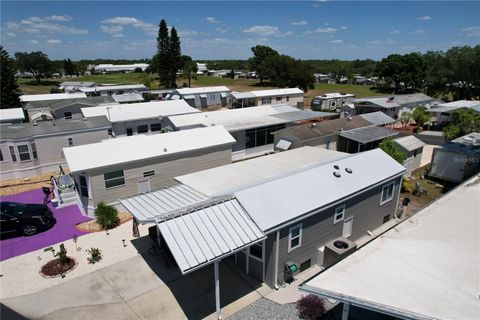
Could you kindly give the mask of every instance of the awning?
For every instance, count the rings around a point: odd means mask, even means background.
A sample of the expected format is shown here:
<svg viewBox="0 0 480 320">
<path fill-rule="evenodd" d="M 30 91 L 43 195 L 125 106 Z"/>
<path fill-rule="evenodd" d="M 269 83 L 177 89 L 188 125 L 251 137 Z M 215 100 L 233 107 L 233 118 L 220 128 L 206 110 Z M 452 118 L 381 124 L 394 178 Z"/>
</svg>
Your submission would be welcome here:
<svg viewBox="0 0 480 320">
<path fill-rule="evenodd" d="M 187 213 L 178 215 L 166 220 L 157 221 L 158 228 L 169 248 L 182 274 L 186 274 L 225 257 L 245 248 L 266 238 L 266 236 L 251 218 L 235 198 L 231 198 L 212 203 L 207 206 L 195 209 Z"/>
<path fill-rule="evenodd" d="M 239 99 L 245 99 L 252 98 L 256 98 L 256 97 L 253 93 L 249 92 L 233 92 L 231 93 L 234 98 L 238 100 Z"/>
<path fill-rule="evenodd" d="M 194 99 L 195 99 L 195 96 L 193 95 L 186 95 L 182 97 L 185 99 L 183 100 Z"/>
<path fill-rule="evenodd" d="M 205 94 L 200 94 L 200 98 L 207 98 L 207 95 Z"/>
<path fill-rule="evenodd" d="M 363 144 L 380 140 L 390 137 L 398 135 L 398 132 L 386 129 L 382 127 L 372 126 L 369 127 L 365 127 L 351 130 L 340 133 L 340 136 Z"/>
<path fill-rule="evenodd" d="M 282 139 L 274 146 L 278 149 L 285 151 L 289 149 L 292 143 L 292 142 Z"/>
<path fill-rule="evenodd" d="M 222 98 L 225 98 L 230 94 L 226 93 L 220 93 L 220 94 Z"/>
</svg>

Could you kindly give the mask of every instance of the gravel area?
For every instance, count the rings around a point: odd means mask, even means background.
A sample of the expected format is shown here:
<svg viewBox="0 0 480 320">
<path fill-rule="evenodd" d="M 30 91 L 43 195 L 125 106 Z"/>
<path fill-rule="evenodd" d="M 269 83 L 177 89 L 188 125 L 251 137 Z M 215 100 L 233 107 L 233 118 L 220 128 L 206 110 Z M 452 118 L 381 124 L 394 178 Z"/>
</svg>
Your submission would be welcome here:
<svg viewBox="0 0 480 320">
<path fill-rule="evenodd" d="M 294 320 L 299 319 L 297 315 L 297 311 L 294 303 L 280 305 L 265 298 L 261 298 L 247 307 L 243 309 L 229 318 L 229 320 L 243 320 L 247 319 L 258 320 L 269 320 L 274 319 L 281 320 L 285 319 Z"/>
</svg>

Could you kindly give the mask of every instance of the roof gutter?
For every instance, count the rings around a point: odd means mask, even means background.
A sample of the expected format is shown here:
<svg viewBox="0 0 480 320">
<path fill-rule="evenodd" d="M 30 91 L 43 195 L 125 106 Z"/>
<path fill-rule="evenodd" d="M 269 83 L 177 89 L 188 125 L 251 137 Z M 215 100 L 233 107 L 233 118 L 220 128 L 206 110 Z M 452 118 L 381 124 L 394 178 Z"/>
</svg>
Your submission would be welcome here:
<svg viewBox="0 0 480 320">
<path fill-rule="evenodd" d="M 428 320 L 434 319 L 436 318 L 428 317 L 412 312 L 395 308 L 377 303 L 366 300 L 360 299 L 346 295 L 310 286 L 305 284 L 301 284 L 298 288 L 300 291 L 305 293 L 332 299 L 344 302 L 365 309 L 377 312 L 398 318 L 404 319 L 415 320 L 421 319 Z"/>
</svg>

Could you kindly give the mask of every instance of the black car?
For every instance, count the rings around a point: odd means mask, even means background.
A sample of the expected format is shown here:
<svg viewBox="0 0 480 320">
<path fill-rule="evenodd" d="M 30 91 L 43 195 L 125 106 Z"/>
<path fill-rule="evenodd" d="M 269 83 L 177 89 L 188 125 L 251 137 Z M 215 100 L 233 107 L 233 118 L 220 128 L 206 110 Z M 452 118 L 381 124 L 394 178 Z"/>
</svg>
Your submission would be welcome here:
<svg viewBox="0 0 480 320">
<path fill-rule="evenodd" d="M 43 204 L 25 204 L 13 202 L 0 202 L 0 231 L 2 235 L 16 233 L 18 232 L 26 236 L 30 236 L 35 234 L 42 230 L 48 229 L 56 223 L 56 220 L 48 206 Z"/>
</svg>

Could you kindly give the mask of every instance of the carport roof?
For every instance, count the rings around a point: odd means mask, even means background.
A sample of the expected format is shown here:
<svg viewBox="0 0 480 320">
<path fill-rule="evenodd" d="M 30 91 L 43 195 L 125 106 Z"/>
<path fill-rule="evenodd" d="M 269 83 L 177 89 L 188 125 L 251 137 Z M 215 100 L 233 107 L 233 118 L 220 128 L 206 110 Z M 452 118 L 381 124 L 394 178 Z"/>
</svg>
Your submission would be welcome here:
<svg viewBox="0 0 480 320">
<path fill-rule="evenodd" d="M 178 215 L 162 221 L 157 221 L 158 228 L 169 248 L 182 274 L 186 274 L 260 241 L 267 237 L 251 218 L 236 199 L 231 199 L 224 199 L 201 208 L 195 209 L 187 213 Z"/>
<path fill-rule="evenodd" d="M 360 128 L 343 132 L 340 133 L 340 136 L 360 143 L 365 144 L 371 142 L 380 140 L 385 138 L 394 136 L 399 134 L 397 132 L 380 127 L 374 126 L 370 126 L 368 127 Z"/>
<path fill-rule="evenodd" d="M 373 124 L 378 126 L 395 123 L 395 120 L 384 113 L 380 111 L 369 113 L 359 115 L 359 116 Z"/>
</svg>

